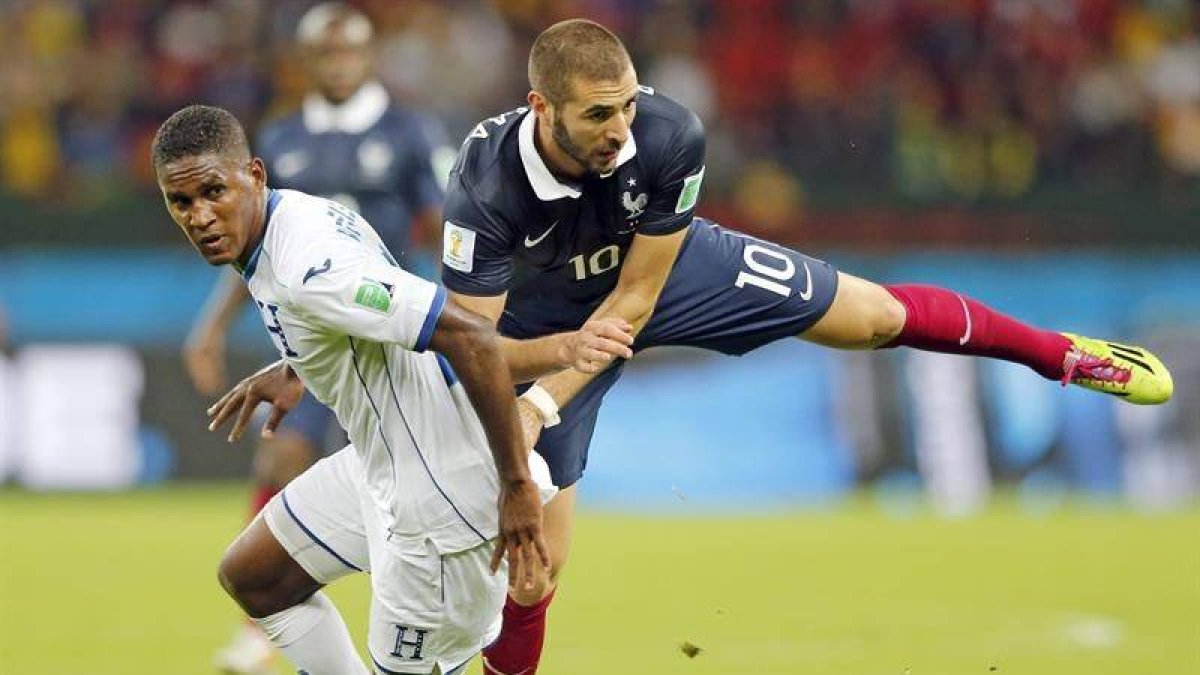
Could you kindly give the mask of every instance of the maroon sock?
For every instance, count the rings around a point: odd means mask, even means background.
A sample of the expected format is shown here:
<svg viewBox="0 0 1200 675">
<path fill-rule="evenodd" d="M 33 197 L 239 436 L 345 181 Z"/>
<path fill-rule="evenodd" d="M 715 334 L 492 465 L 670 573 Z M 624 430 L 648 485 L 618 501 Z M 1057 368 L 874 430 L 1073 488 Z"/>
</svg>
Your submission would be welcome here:
<svg viewBox="0 0 1200 675">
<path fill-rule="evenodd" d="M 540 660 L 546 629 L 546 611 L 554 596 L 554 591 L 533 605 L 524 606 L 517 603 L 509 596 L 503 610 L 503 623 L 500 635 L 493 643 L 482 651 L 485 659 L 484 675 L 535 675 Z"/>
<path fill-rule="evenodd" d="M 279 490 L 275 486 L 260 485 L 256 485 L 251 496 L 251 519 L 264 508 L 270 500 Z"/>
<path fill-rule="evenodd" d="M 1063 375 L 1063 359 L 1072 343 L 1062 334 L 1032 327 L 991 309 L 977 301 L 945 289 L 926 285 L 904 284 L 886 286 L 887 290 L 906 307 L 907 318 L 901 333 L 885 347 L 907 346 L 930 351 L 991 357 L 1024 364 L 1048 379 L 1060 379 Z"/>
</svg>

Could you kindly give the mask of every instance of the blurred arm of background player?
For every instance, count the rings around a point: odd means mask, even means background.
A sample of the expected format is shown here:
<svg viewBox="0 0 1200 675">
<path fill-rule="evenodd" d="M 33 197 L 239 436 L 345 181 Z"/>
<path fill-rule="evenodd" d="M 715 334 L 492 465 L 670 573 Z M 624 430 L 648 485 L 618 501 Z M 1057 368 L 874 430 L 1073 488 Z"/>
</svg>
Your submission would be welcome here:
<svg viewBox="0 0 1200 675">
<path fill-rule="evenodd" d="M 201 395 L 210 396 L 218 392 L 226 384 L 225 357 L 226 334 L 250 295 L 245 284 L 232 272 L 225 272 L 214 287 L 204 308 L 195 321 L 184 346 L 182 354 L 187 371 L 195 388 Z"/>
</svg>

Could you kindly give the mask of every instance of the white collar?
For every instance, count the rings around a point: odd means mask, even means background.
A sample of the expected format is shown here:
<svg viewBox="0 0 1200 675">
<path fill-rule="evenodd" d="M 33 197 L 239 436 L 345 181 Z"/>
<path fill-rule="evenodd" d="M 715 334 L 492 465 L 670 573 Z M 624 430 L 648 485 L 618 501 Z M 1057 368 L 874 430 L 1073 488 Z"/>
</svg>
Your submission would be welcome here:
<svg viewBox="0 0 1200 675">
<path fill-rule="evenodd" d="M 389 97 L 383 86 L 375 81 L 369 81 L 361 86 L 350 98 L 340 104 L 334 104 L 318 94 L 312 92 L 306 96 L 303 103 L 303 119 L 306 129 L 311 133 L 317 134 L 333 132 L 341 132 L 355 134 L 364 132 L 372 127 L 385 113 L 389 104 Z"/>
<path fill-rule="evenodd" d="M 545 202 L 567 197 L 576 198 L 581 197 L 582 191 L 578 186 L 561 182 L 555 178 L 536 149 L 534 138 L 536 116 L 531 109 L 522 120 L 518 132 L 518 138 L 520 154 L 526 175 L 538 198 Z M 636 143 L 632 134 L 620 150 L 617 159 L 617 168 L 636 155 Z M 601 174 L 601 178 L 606 178 L 613 173 Z"/>
</svg>

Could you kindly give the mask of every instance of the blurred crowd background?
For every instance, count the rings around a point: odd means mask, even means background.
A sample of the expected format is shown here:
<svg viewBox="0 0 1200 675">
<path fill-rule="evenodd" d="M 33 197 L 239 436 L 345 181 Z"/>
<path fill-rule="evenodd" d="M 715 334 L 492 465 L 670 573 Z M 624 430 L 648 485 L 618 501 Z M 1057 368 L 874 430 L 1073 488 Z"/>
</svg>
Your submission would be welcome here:
<svg viewBox="0 0 1200 675">
<path fill-rule="evenodd" d="M 519 106 L 526 90 L 524 63 L 532 36 L 553 20 L 576 15 L 595 17 L 624 37 L 640 67 L 640 79 L 687 104 L 705 120 L 710 134 L 706 210 L 737 226 L 789 240 L 864 244 L 1126 242 L 1172 245 L 1186 241 L 1200 201 L 1200 11 L 1190 0 L 556 0 L 363 0 L 380 31 L 380 78 L 401 101 L 436 114 L 458 139 L 480 118 Z M 203 101 L 230 108 L 251 127 L 295 108 L 305 86 L 292 39 L 295 22 L 310 3 L 304 0 L 164 2 L 153 0 L 5 0 L 0 6 L 0 194 L 36 213 L 86 212 L 155 197 L 146 154 L 151 136 L 163 118 L 186 103 Z M 0 242 L 87 239 L 94 228 L 68 217 L 68 232 L 21 224 L 8 227 Z M 143 217 L 124 224 L 121 238 L 157 241 L 170 234 Z M 918 218 L 885 209 L 914 206 L 926 209 Z M 1141 214 L 1136 226 L 1115 216 Z"/>
<path fill-rule="evenodd" d="M 1147 504 L 1184 504 L 1200 493 L 1200 293 L 1200 8 L 1190 0 L 359 0 L 377 24 L 379 77 L 397 100 L 435 115 L 459 139 L 480 119 L 524 104 L 527 47 L 542 28 L 563 17 L 586 16 L 608 25 L 627 42 L 643 82 L 691 106 L 709 129 L 707 176 L 698 212 L 882 280 L 926 281 L 958 287 L 1026 320 L 1150 343 L 1176 371 L 1177 400 L 1155 411 L 1120 409 L 1110 399 L 1059 390 L 1024 371 L 893 353 L 866 357 L 787 345 L 739 361 L 668 355 L 631 370 L 603 417 L 589 475 L 594 495 L 631 505 L 759 503 L 783 503 L 842 491 L 865 480 L 891 486 L 919 476 L 958 510 L 977 503 L 993 480 L 1131 494 Z M 71 450 L 107 425 L 126 460 L 95 460 L 121 481 L 244 476 L 249 453 L 230 453 L 202 429 L 201 402 L 183 376 L 177 349 L 215 276 L 188 251 L 163 210 L 148 159 L 150 139 L 163 118 L 187 103 L 227 106 L 253 129 L 296 108 L 306 87 L 292 36 L 309 0 L 0 0 L 0 311 L 7 305 L 15 360 L 0 360 L 0 478 L 41 481 L 28 449 L 36 438 L 59 466 L 84 467 Z M 260 325 L 247 316 L 231 342 L 235 373 L 249 372 L 271 354 Z M 692 402 L 647 420 L 663 399 Z M 66 343 L 106 346 L 65 355 Z M 72 382 L 76 396 L 62 397 L 62 382 Z"/>
</svg>

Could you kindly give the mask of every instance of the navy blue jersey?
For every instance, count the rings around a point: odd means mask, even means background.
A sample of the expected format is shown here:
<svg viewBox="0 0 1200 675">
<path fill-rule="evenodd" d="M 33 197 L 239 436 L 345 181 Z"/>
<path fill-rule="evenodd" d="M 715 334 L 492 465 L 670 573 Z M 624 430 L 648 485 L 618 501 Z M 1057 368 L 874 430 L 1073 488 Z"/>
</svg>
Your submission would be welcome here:
<svg viewBox="0 0 1200 675">
<path fill-rule="evenodd" d="M 616 169 L 606 176 L 590 177 L 577 184 L 559 182 L 550 172 L 533 145 L 534 117 L 525 107 L 481 122 L 465 141 L 449 179 L 444 214 L 443 282 L 452 291 L 480 297 L 508 293 L 502 327 L 506 334 L 523 337 L 578 327 L 615 287 L 621 265 L 635 234 L 663 235 L 689 226 L 703 176 L 705 143 L 702 124 L 692 112 L 668 98 L 642 86 L 630 138 L 620 152 Z"/>
<path fill-rule="evenodd" d="M 442 182 L 435 172 L 436 153 L 445 151 L 444 135 L 439 124 L 430 117 L 388 103 L 384 103 L 375 114 L 357 124 L 337 126 L 313 123 L 311 111 L 303 110 L 266 125 L 260 132 L 256 150 L 266 164 L 272 187 L 294 189 L 335 200 L 358 212 L 373 226 L 390 250 L 398 257 L 410 244 L 412 218 L 415 214 L 440 205 L 443 197 Z"/>
</svg>

